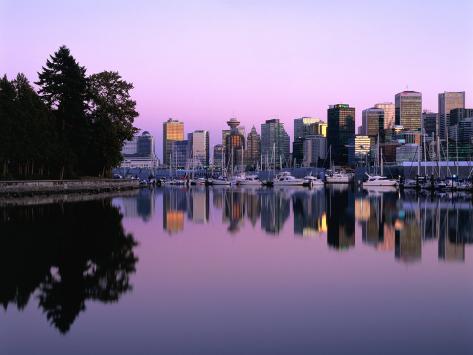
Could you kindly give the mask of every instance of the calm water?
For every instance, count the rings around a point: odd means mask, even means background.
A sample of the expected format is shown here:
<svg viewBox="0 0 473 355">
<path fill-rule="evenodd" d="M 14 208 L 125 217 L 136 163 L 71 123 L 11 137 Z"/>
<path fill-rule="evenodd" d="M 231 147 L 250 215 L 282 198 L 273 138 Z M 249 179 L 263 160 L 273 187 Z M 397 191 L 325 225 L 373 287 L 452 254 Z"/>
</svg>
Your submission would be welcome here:
<svg viewBox="0 0 473 355">
<path fill-rule="evenodd" d="M 232 189 L 223 188 L 158 188 L 120 197 L 82 202 L 0 207 L 0 298 L 3 308 L 0 326 L 0 354 L 351 354 L 473 354 L 473 207 L 471 196 L 437 197 L 354 191 L 337 187 L 325 190 L 291 189 Z"/>
</svg>

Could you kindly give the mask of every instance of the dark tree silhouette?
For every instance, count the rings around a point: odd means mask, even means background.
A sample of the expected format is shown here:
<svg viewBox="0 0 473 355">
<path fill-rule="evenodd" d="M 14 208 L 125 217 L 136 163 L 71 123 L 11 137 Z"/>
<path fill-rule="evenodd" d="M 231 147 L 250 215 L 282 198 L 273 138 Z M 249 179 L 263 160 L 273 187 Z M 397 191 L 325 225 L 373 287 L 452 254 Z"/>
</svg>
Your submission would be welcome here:
<svg viewBox="0 0 473 355">
<path fill-rule="evenodd" d="M 80 312 L 86 310 L 86 301 L 117 302 L 121 295 L 131 290 L 130 275 L 134 273 L 137 259 L 133 251 L 136 242 L 132 235 L 125 233 L 121 224 L 122 216 L 117 208 L 113 207 L 109 200 L 68 204 L 6 208 L 0 209 L 0 301 L 6 309 L 9 304 L 15 304 L 18 309 L 23 309 L 30 300 L 34 293 L 48 320 L 62 333 L 67 332 Z"/>
</svg>

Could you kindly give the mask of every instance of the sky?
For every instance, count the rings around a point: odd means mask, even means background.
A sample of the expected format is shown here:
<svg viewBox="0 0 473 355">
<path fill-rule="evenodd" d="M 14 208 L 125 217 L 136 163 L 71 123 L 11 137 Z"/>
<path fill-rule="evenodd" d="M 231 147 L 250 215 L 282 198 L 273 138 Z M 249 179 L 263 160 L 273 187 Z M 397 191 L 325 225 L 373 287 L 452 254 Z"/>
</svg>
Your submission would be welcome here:
<svg viewBox="0 0 473 355">
<path fill-rule="evenodd" d="M 280 118 L 292 138 L 293 118 L 311 116 L 326 120 L 328 105 L 345 102 L 356 108 L 357 126 L 361 120 L 361 111 L 379 102 L 394 101 L 395 94 L 406 89 L 420 91 L 423 95 L 423 108 L 437 112 L 437 94 L 444 91 L 466 91 L 466 105 L 473 108 L 473 0 L 436 1 L 407 0 L 387 1 L 359 0 L 306 1 L 302 0 L 273 1 L 225 0 L 120 1 L 0 0 L 0 74 L 6 73 L 10 78 L 22 71 L 33 82 L 48 56 L 65 44 L 89 74 L 114 69 L 135 86 L 132 94 L 140 114 L 135 125 L 156 135 L 156 150 L 160 158 L 162 150 L 162 122 L 171 117 L 184 121 L 186 133 L 199 129 L 209 129 L 211 146 L 220 142 L 222 129 L 227 128 L 226 121 L 231 117 L 237 117 L 248 130 L 254 125 L 260 132 L 260 124 L 271 118 Z"/>
</svg>

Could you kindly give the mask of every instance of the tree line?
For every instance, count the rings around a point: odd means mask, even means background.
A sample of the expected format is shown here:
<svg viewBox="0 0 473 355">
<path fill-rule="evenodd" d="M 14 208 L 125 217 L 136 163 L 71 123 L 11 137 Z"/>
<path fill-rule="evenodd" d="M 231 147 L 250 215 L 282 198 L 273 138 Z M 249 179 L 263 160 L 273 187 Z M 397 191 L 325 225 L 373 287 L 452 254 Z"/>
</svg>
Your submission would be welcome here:
<svg viewBox="0 0 473 355">
<path fill-rule="evenodd" d="M 135 101 L 131 99 L 130 92 L 133 88 L 133 84 L 126 81 L 116 71 L 105 71 L 88 76 L 85 68 L 78 63 L 66 46 L 61 46 L 57 52 L 50 56 L 38 74 L 39 80 L 35 83 L 37 90 L 32 86 L 24 74 L 20 73 L 11 81 L 4 75 L 0 80 L 0 179 L 58 179 L 91 176 L 107 177 L 111 175 L 112 168 L 120 164 L 122 159 L 121 150 L 125 141 L 130 140 L 137 131 L 133 124 L 138 115 Z"/>
</svg>

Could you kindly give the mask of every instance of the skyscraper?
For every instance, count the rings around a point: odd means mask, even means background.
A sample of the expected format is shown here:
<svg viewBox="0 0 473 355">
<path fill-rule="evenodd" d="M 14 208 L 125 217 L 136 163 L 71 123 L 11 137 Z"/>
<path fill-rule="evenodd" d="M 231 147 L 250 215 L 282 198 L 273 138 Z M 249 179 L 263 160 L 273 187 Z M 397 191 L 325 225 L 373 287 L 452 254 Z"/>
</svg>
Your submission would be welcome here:
<svg viewBox="0 0 473 355">
<path fill-rule="evenodd" d="M 281 161 L 283 166 L 289 164 L 290 144 L 289 136 L 284 128 L 284 124 L 279 121 L 279 119 L 269 119 L 271 120 L 266 120 L 264 124 L 261 124 L 261 154 L 268 159 L 269 164 L 274 163 L 275 166 L 280 166 Z"/>
<path fill-rule="evenodd" d="M 216 170 L 222 169 L 222 167 L 224 156 L 224 147 L 222 144 L 218 144 L 214 146 L 213 155 L 213 162 L 214 168 L 218 169 Z"/>
<path fill-rule="evenodd" d="M 246 166 L 256 167 L 260 159 L 261 143 L 261 137 L 257 132 L 254 126 L 253 126 L 250 132 L 247 137 L 246 148 Z"/>
<path fill-rule="evenodd" d="M 192 160 L 194 164 L 199 164 L 203 167 L 209 167 L 209 132 L 205 130 L 198 130 L 188 134 L 189 145 L 190 153 L 189 155 Z"/>
<path fill-rule="evenodd" d="M 352 150 L 354 155 L 355 121 L 355 109 L 346 104 L 338 104 L 330 106 L 327 112 L 328 123 L 327 138 L 327 143 L 329 148 L 331 147 L 332 160 L 337 164 L 349 164 L 349 151 Z"/>
<path fill-rule="evenodd" d="M 163 124 L 163 165 L 169 165 L 170 161 L 170 154 L 172 153 L 171 149 L 173 141 L 180 141 L 184 140 L 184 123 L 174 119 L 170 118 L 165 122 Z"/>
<path fill-rule="evenodd" d="M 380 108 L 370 108 L 362 111 L 362 124 L 363 130 L 362 134 L 368 136 L 372 138 L 377 138 L 378 135 L 383 135 L 385 125 L 384 124 L 384 110 Z"/>
<path fill-rule="evenodd" d="M 465 92 L 445 92 L 438 94 L 438 112 L 439 116 L 438 123 L 438 130 L 440 139 L 446 139 L 448 135 L 448 127 L 450 124 L 450 114 L 453 109 L 465 109 Z"/>
<path fill-rule="evenodd" d="M 422 114 L 422 126 L 425 134 L 430 137 L 434 136 L 435 137 L 436 136 L 438 115 L 437 113 L 433 113 L 425 110 Z"/>
<path fill-rule="evenodd" d="M 231 118 L 227 123 L 230 128 L 230 132 L 225 138 L 225 157 L 226 165 L 232 169 L 238 166 L 242 168 L 244 150 L 245 148 L 245 137 L 240 132 L 238 128 L 240 122 L 235 118 Z"/>
<path fill-rule="evenodd" d="M 390 129 L 394 127 L 395 123 L 395 105 L 391 102 L 385 102 L 383 103 L 378 103 L 374 105 L 374 107 L 379 109 L 383 109 L 384 113 L 384 129 Z"/>
<path fill-rule="evenodd" d="M 307 136 L 312 135 L 319 135 L 326 136 L 326 123 L 317 118 L 307 117 L 302 117 L 300 118 L 294 119 L 294 130 L 293 153 L 293 159 L 296 163 L 301 163 L 303 159 L 303 146 L 304 140 Z"/>
<path fill-rule="evenodd" d="M 422 94 L 418 92 L 412 91 L 404 91 L 395 95 L 395 121 L 396 125 L 401 125 L 404 129 L 413 130 L 420 130 L 421 126 L 422 102 Z"/>
</svg>

